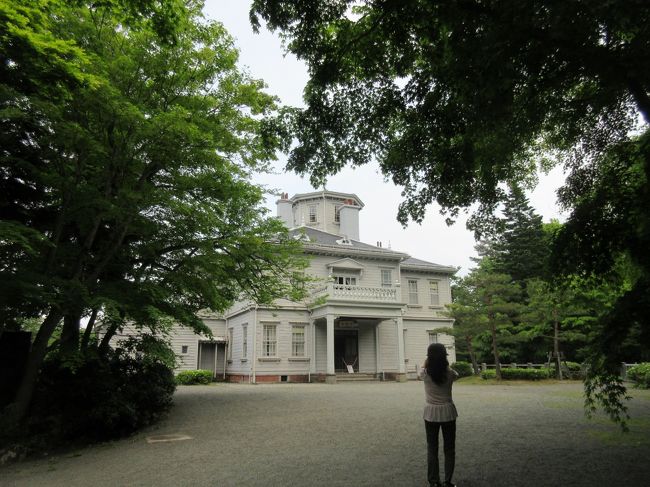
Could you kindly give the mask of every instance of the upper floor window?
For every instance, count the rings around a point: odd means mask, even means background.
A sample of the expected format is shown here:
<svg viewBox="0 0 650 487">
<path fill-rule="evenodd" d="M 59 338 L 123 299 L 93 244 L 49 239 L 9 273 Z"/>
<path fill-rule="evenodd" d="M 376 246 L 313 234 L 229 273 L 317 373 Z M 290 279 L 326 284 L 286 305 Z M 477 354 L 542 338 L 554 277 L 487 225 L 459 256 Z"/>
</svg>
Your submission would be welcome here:
<svg viewBox="0 0 650 487">
<path fill-rule="evenodd" d="M 429 344 L 435 343 L 439 343 L 438 338 L 438 334 L 432 331 L 430 331 L 428 332 L 429 340 Z"/>
<path fill-rule="evenodd" d="M 242 358 L 247 358 L 247 325 L 243 325 L 242 328 Z"/>
<path fill-rule="evenodd" d="M 277 348 L 276 325 L 269 325 L 265 324 L 263 327 L 262 354 L 263 356 L 270 357 L 275 357 Z"/>
<path fill-rule="evenodd" d="M 384 287 L 391 287 L 392 285 L 392 273 L 390 269 L 382 269 L 381 272 L 381 286 Z"/>
<path fill-rule="evenodd" d="M 334 222 L 339 223 L 340 223 L 340 210 L 341 206 L 340 205 L 336 205 L 334 208 Z"/>
<path fill-rule="evenodd" d="M 433 305 L 439 305 L 439 282 L 437 281 L 429 281 L 430 301 L 432 306 Z"/>
<path fill-rule="evenodd" d="M 309 223 L 316 223 L 317 221 L 317 216 L 316 214 L 317 208 L 315 205 L 311 205 L 308 210 L 309 212 Z"/>
<path fill-rule="evenodd" d="M 334 276 L 334 282 L 335 284 L 356 286 L 357 284 L 357 279 L 356 277 L 348 276 Z"/>
<path fill-rule="evenodd" d="M 305 327 L 303 326 L 294 325 L 292 328 L 292 356 L 297 357 L 301 357 L 305 356 Z"/>
<path fill-rule="evenodd" d="M 233 339 L 233 329 L 229 327 L 228 332 L 228 343 L 227 358 L 228 360 L 232 360 Z"/>
<path fill-rule="evenodd" d="M 408 290 L 409 304 L 418 304 L 418 281 L 416 280 L 408 280 Z"/>
</svg>

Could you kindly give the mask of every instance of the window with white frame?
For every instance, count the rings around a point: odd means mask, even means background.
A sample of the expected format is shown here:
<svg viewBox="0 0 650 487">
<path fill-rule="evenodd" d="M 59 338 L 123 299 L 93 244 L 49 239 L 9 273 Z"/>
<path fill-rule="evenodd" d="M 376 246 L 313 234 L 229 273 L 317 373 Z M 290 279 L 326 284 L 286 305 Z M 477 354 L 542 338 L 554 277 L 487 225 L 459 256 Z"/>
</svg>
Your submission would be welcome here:
<svg viewBox="0 0 650 487">
<path fill-rule="evenodd" d="M 228 347 L 227 358 L 228 360 L 232 360 L 233 339 L 233 329 L 229 327 L 228 332 Z"/>
<path fill-rule="evenodd" d="M 381 272 L 381 283 L 382 287 L 392 287 L 392 271 L 389 269 L 382 269 Z"/>
<path fill-rule="evenodd" d="M 292 325 L 292 356 L 297 357 L 305 357 L 305 327 L 301 325 Z"/>
<path fill-rule="evenodd" d="M 248 358 L 247 357 L 247 344 L 248 340 L 247 331 L 247 325 L 242 325 L 242 359 Z"/>
<path fill-rule="evenodd" d="M 309 222 L 312 223 L 316 223 L 317 221 L 317 213 L 316 215 L 317 207 L 314 205 L 310 205 L 308 209 L 309 215 Z"/>
<path fill-rule="evenodd" d="M 408 300 L 409 304 L 418 304 L 418 281 L 416 280 L 408 280 Z"/>
<path fill-rule="evenodd" d="M 334 282 L 335 284 L 352 286 L 356 286 L 357 284 L 357 278 L 353 276 L 352 276 L 336 275 L 338 276 L 334 276 Z"/>
<path fill-rule="evenodd" d="M 439 305 L 439 281 L 435 281 L 431 280 L 433 281 L 429 281 L 430 303 L 435 306 Z"/>
<path fill-rule="evenodd" d="M 263 327 L 262 354 L 263 356 L 268 357 L 275 357 L 277 352 L 276 325 L 265 324 Z"/>
<path fill-rule="evenodd" d="M 339 223 L 340 223 L 340 211 L 341 205 L 336 205 L 334 209 L 334 222 Z"/>
</svg>

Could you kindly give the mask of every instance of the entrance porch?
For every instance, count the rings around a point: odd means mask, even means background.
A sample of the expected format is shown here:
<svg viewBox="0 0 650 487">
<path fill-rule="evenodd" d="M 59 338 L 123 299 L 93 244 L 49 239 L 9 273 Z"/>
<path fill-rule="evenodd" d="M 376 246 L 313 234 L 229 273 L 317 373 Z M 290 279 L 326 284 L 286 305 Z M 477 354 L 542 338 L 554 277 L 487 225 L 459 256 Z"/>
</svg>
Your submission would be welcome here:
<svg viewBox="0 0 650 487">
<path fill-rule="evenodd" d="M 380 317 L 326 314 L 328 315 L 311 320 L 312 335 L 314 338 L 312 356 L 316 358 L 311 362 L 311 374 L 318 380 L 334 384 L 337 380 L 337 376 L 342 377 L 388 378 L 402 381 L 406 379 L 404 356 L 403 326 L 401 316 L 388 318 Z"/>
</svg>

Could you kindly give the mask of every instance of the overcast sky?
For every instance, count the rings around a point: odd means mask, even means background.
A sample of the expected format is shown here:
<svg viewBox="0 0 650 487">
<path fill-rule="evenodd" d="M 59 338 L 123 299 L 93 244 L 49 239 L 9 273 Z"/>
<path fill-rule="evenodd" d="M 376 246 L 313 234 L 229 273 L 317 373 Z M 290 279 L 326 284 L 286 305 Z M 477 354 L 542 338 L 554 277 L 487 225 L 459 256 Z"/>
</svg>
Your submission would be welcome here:
<svg viewBox="0 0 650 487">
<path fill-rule="evenodd" d="M 373 245 L 382 240 L 384 247 L 390 244 L 393 249 L 405 252 L 417 258 L 440 264 L 461 267 L 460 274 L 465 275 L 471 266 L 470 256 L 475 255 L 473 234 L 465 228 L 466 218 L 461 218 L 451 227 L 447 226 L 434 204 L 428 209 L 426 220 L 420 225 L 411 222 L 405 229 L 396 221 L 397 207 L 401 200 L 401 189 L 389 182 L 385 182 L 376 165 L 367 165 L 355 170 L 347 168 L 337 175 L 330 178 L 326 186 L 328 190 L 351 193 L 355 193 L 366 205 L 360 214 L 360 240 Z M 284 104 L 303 107 L 302 94 L 307 78 L 306 66 L 290 54 L 285 54 L 279 36 L 264 29 L 258 34 L 254 33 L 248 20 L 249 0 L 206 0 L 205 13 L 208 18 L 221 21 L 233 37 L 240 52 L 240 66 L 256 78 L 263 79 L 268 86 L 268 92 L 279 97 Z M 555 218 L 563 219 L 555 203 L 555 191 L 563 181 L 562 170 L 556 169 L 546 176 L 541 174 L 539 186 L 529 196 L 532 204 L 545 221 Z M 293 173 L 283 171 L 287 158 L 280 155 L 275 175 L 259 175 L 254 182 L 292 194 L 314 191 L 307 178 L 302 178 Z M 267 198 L 267 206 L 275 212 L 275 196 Z"/>
</svg>

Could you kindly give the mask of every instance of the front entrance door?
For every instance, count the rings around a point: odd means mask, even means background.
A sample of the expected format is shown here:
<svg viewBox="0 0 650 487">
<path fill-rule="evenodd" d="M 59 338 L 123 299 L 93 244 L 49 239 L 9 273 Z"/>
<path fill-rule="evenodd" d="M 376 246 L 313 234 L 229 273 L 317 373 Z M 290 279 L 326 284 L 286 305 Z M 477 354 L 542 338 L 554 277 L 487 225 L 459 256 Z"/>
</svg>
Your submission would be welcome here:
<svg viewBox="0 0 650 487">
<path fill-rule="evenodd" d="M 209 370 L 213 372 L 213 378 L 216 374 L 215 366 L 216 368 L 216 343 L 199 343 L 199 359 L 198 368 L 202 370 Z"/>
<path fill-rule="evenodd" d="M 358 352 L 358 330 L 335 330 L 334 350 L 335 360 L 335 368 L 337 372 L 347 372 L 346 364 L 351 365 L 357 373 L 359 369 Z"/>
</svg>

